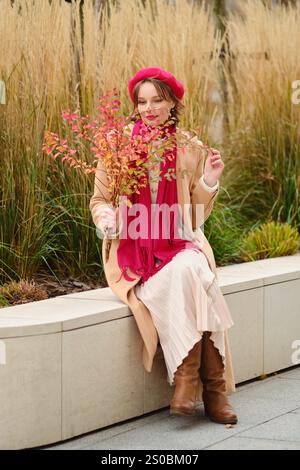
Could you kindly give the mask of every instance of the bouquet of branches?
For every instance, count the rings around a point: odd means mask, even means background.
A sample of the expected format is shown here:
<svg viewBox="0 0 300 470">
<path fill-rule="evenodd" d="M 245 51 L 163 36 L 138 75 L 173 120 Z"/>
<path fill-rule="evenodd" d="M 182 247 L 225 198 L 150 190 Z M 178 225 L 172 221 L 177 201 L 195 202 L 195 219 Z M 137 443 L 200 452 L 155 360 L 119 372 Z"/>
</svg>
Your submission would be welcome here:
<svg viewBox="0 0 300 470">
<path fill-rule="evenodd" d="M 106 193 L 110 197 L 104 202 L 116 209 L 120 208 L 119 203 L 124 201 L 130 206 L 130 197 L 120 199 L 120 196 L 129 196 L 134 193 L 139 193 L 139 190 L 147 184 L 146 174 L 151 166 L 159 166 L 165 151 L 172 148 L 174 135 L 167 134 L 166 139 L 160 140 L 161 130 L 160 125 L 147 133 L 147 137 L 137 136 L 132 137 L 130 129 L 131 125 L 130 119 L 123 116 L 120 111 L 121 104 L 118 91 L 114 89 L 100 98 L 95 117 L 85 116 L 80 116 L 79 112 L 68 110 L 62 112 L 62 118 L 66 125 L 68 137 L 62 137 L 55 133 L 47 130 L 44 135 L 43 152 L 54 159 L 58 158 L 72 168 L 81 170 L 84 174 L 96 173 L 99 160 L 106 171 L 107 175 L 108 187 Z M 175 174 L 167 173 L 163 176 L 169 179 L 176 178 Z M 82 160 L 81 156 L 87 156 L 86 160 Z M 140 157 L 146 154 L 147 158 Z"/>
</svg>

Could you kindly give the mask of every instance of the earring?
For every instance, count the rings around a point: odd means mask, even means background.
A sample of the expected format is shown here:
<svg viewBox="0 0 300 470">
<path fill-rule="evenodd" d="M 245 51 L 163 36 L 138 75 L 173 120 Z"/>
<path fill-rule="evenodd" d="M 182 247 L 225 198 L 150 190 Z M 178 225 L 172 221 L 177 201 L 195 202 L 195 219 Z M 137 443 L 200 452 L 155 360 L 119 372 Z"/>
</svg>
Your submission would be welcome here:
<svg viewBox="0 0 300 470">
<path fill-rule="evenodd" d="M 169 120 L 169 121 L 173 123 L 174 124 L 176 124 L 177 121 L 174 112 L 175 114 L 175 106 L 173 106 L 172 108 L 171 106 L 169 117 L 170 115 Z"/>
</svg>

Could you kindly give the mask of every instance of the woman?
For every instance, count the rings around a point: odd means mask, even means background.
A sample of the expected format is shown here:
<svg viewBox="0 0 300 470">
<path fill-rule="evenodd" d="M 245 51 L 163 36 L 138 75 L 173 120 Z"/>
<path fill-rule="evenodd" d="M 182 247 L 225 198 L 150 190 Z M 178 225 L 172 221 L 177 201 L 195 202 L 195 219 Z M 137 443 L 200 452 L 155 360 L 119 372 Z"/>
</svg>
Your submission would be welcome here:
<svg viewBox="0 0 300 470">
<path fill-rule="evenodd" d="M 107 204 L 109 197 L 106 171 L 103 165 L 99 162 L 95 179 L 95 190 L 90 202 L 90 207 L 94 223 L 106 234 L 102 247 L 104 269 L 108 284 L 118 297 L 128 305 L 134 316 L 144 342 L 143 351 L 144 368 L 150 373 L 159 338 L 166 363 L 170 385 L 176 384 L 170 407 L 171 414 L 182 415 L 194 415 L 196 399 L 202 397 L 206 415 L 213 421 L 225 424 L 236 424 L 237 417 L 228 401 L 227 393 L 235 390 L 227 332 L 233 323 L 228 307 L 218 285 L 215 261 L 212 250 L 199 225 L 198 215 L 200 206 L 203 210 L 203 222 L 208 218 L 219 189 L 218 180 L 225 166 L 217 150 L 211 148 L 204 167 L 201 143 L 195 138 L 181 146 L 177 145 L 183 133 L 176 127 L 179 113 L 183 106 L 181 102 L 184 92 L 183 86 L 171 73 L 155 66 L 139 70 L 129 81 L 128 90 L 135 109 L 132 135 L 147 136 L 154 129 L 160 129 L 158 144 L 172 135 L 173 139 L 172 149 L 165 150 L 161 163 L 150 166 L 145 187 L 130 197 L 132 203 L 146 206 L 147 211 L 138 237 L 130 236 L 127 225 L 124 233 L 122 223 L 118 226 L 116 211 Z M 167 238 L 161 226 L 165 217 L 159 215 L 160 208 L 176 207 L 173 213 L 167 211 L 169 232 Z M 133 221 L 128 206 L 124 206 L 126 220 Z M 177 176 L 169 181 L 165 175 L 172 170 Z M 152 229 L 158 226 L 158 232 L 154 237 Z M 192 209 L 190 214 L 186 212 L 186 206 Z M 112 237 L 108 245 L 108 232 Z M 162 177 L 158 183 L 159 173 Z"/>
</svg>

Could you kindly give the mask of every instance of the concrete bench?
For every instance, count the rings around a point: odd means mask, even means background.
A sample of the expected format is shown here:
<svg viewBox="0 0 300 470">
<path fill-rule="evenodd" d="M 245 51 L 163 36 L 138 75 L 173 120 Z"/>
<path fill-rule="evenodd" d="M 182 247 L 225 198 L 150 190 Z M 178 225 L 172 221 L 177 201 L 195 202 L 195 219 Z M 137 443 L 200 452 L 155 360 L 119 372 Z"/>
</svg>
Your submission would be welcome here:
<svg viewBox="0 0 300 470">
<path fill-rule="evenodd" d="M 151 374 L 145 371 L 142 364 L 142 342 L 133 317 L 126 305 L 119 301 L 108 287 L 7 308 L 0 309 L 0 449 L 19 449 L 43 445 L 63 440 L 168 406 L 173 390 L 169 385 L 161 348 L 157 352 Z M 231 310 L 235 324 L 229 333 L 236 383 L 293 366 L 295 342 L 300 341 L 300 252 L 296 255 L 234 265 L 218 268 L 219 283 Z"/>
</svg>

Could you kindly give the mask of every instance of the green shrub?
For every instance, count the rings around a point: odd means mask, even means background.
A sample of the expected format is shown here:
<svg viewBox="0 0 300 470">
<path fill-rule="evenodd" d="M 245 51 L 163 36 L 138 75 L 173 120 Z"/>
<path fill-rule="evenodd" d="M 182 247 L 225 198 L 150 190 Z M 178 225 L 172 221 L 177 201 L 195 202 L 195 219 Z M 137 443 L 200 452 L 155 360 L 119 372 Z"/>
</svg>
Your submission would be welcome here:
<svg viewBox="0 0 300 470">
<path fill-rule="evenodd" d="M 7 299 L 1 294 L 0 295 L 0 308 L 6 307 L 10 305 Z"/>
<path fill-rule="evenodd" d="M 280 223 L 273 221 L 271 221 L 260 226 L 251 231 L 244 240 L 241 250 L 243 260 L 246 261 L 262 259 L 295 254 L 299 249 L 300 238 L 296 227 L 292 227 L 289 223 Z"/>
<path fill-rule="evenodd" d="M 205 224 L 204 232 L 210 243 L 214 252 L 215 259 L 218 266 L 229 264 L 240 261 L 240 250 L 245 231 L 248 230 L 247 222 L 240 214 L 237 207 L 222 206 L 219 202 L 214 205 L 214 209 Z"/>
</svg>

